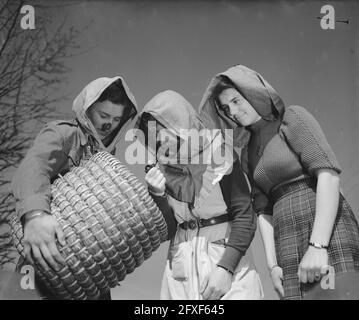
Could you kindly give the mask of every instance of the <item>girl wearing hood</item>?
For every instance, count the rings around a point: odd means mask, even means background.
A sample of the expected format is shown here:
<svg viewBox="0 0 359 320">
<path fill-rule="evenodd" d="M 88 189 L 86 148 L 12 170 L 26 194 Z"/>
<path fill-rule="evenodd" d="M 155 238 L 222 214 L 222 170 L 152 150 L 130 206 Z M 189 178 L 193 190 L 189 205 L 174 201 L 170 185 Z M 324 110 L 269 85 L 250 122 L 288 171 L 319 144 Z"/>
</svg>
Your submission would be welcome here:
<svg viewBox="0 0 359 320">
<path fill-rule="evenodd" d="M 61 265 L 66 263 L 56 247 L 56 241 L 65 246 L 64 235 L 57 221 L 52 217 L 50 208 L 51 196 L 50 186 L 59 175 L 63 175 L 74 166 L 78 166 L 81 160 L 88 159 L 93 154 L 99 151 L 107 151 L 114 155 L 117 143 L 130 124 L 130 120 L 137 114 L 136 102 L 127 85 L 121 77 L 108 78 L 104 77 L 95 80 L 88 84 L 76 98 L 72 106 L 77 119 L 66 121 L 53 121 L 45 125 L 36 138 L 31 148 L 15 173 L 12 183 L 12 188 L 16 203 L 16 210 L 19 218 L 22 223 L 24 232 L 24 247 L 26 255 L 26 259 L 32 263 L 34 258 L 44 269 L 51 268 L 57 270 L 61 269 Z M 48 298 L 53 296 L 39 283 L 38 288 L 40 294 Z"/>
<path fill-rule="evenodd" d="M 145 143 L 152 152 L 157 165 L 148 171 L 145 178 L 152 196 L 166 218 L 171 241 L 161 289 L 161 299 L 189 299 L 193 300 L 210 299 L 261 299 L 263 295 L 259 276 L 254 267 L 251 254 L 248 248 L 253 238 L 256 227 L 256 216 L 252 210 L 248 186 L 238 161 L 233 161 L 233 151 L 222 142 L 215 147 L 215 136 L 204 134 L 197 144 L 196 137 L 189 132 L 201 133 L 206 128 L 190 104 L 178 93 L 171 91 L 166 91 L 159 94 L 147 103 L 139 119 L 139 127 L 144 133 Z M 218 152 L 228 150 L 222 159 L 214 161 L 214 155 Z M 151 122 L 154 127 L 151 135 Z"/>
<path fill-rule="evenodd" d="M 209 85 L 200 105 L 200 113 L 211 127 L 234 130 L 234 140 L 237 147 L 242 147 L 242 165 L 251 182 L 253 206 L 258 216 L 258 221 L 265 249 L 268 267 L 277 293 L 286 299 L 317 298 L 350 298 L 357 294 L 359 287 L 359 235 L 358 224 L 349 205 L 341 194 L 339 187 L 339 176 L 341 168 L 318 123 L 310 113 L 300 106 L 285 107 L 282 100 L 275 91 L 260 74 L 244 66 L 237 65 L 214 77 Z M 328 271 L 332 273 L 334 267 L 335 273 L 335 285 L 339 290 L 325 290 L 319 286 L 321 279 Z M 346 285 L 341 286 L 341 278 Z M 345 277 L 351 274 L 351 278 Z"/>
</svg>

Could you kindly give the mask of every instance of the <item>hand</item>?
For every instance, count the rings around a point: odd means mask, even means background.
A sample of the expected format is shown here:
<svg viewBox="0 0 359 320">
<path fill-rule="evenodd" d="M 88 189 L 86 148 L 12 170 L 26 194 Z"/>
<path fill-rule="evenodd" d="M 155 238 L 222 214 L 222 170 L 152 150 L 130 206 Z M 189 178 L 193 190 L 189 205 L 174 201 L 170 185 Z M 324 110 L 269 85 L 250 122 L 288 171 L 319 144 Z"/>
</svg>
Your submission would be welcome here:
<svg viewBox="0 0 359 320">
<path fill-rule="evenodd" d="M 309 246 L 299 265 L 298 272 L 298 276 L 300 281 L 304 283 L 318 281 L 320 280 L 322 275 L 326 273 L 325 267 L 328 265 L 328 254 L 326 249 L 322 249 L 316 248 L 312 246 Z"/>
<path fill-rule="evenodd" d="M 24 228 L 24 249 L 27 260 L 34 264 L 33 257 L 45 270 L 51 267 L 56 270 L 59 270 L 61 266 L 66 265 L 66 262 L 59 252 L 56 245 L 55 238 L 56 236 L 62 246 L 65 246 L 66 244 L 63 232 L 60 226 L 54 217 L 49 214 L 46 214 L 35 217 L 29 221 L 25 221 Z"/>
<path fill-rule="evenodd" d="M 277 266 L 276 266 L 272 268 L 270 273 L 272 280 L 273 285 L 276 292 L 280 299 L 283 299 L 284 297 L 283 278 L 283 271 L 281 267 Z"/>
<path fill-rule="evenodd" d="M 145 177 L 145 180 L 149 188 L 150 193 L 154 194 L 155 195 L 163 195 L 165 191 L 165 186 L 166 180 L 164 176 L 161 171 L 156 167 L 152 167 L 148 172 Z"/>
<path fill-rule="evenodd" d="M 210 273 L 207 283 L 204 287 L 204 289 L 201 293 L 203 297 L 203 299 L 208 300 L 218 300 L 230 290 L 232 282 L 232 274 L 226 270 L 220 267 L 216 266 L 213 272 Z"/>
</svg>

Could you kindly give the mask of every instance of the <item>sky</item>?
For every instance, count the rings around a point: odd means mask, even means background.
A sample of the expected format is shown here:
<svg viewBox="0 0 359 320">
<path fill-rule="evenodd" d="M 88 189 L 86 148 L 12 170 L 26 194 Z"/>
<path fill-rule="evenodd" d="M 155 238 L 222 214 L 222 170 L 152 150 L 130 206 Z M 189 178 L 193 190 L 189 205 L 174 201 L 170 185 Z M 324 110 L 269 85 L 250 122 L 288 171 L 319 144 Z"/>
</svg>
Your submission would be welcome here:
<svg viewBox="0 0 359 320">
<path fill-rule="evenodd" d="M 343 169 L 341 177 L 341 187 L 358 217 L 359 199 L 359 170 L 357 159 L 359 155 L 359 95 L 359 61 L 358 56 L 359 44 L 358 29 L 359 3 L 354 1 L 196 1 L 86 1 L 76 0 L 72 5 L 58 8 L 53 13 L 55 22 L 67 16 L 66 25 L 79 28 L 88 27 L 80 36 L 78 43 L 83 53 L 68 60 L 67 64 L 71 70 L 68 75 L 68 81 L 61 89 L 75 97 L 87 83 L 98 77 L 119 75 L 123 77 L 134 94 L 140 109 L 156 94 L 167 89 L 175 90 L 182 95 L 197 109 L 205 89 L 213 76 L 235 64 L 243 64 L 259 72 L 276 90 L 287 105 L 300 105 L 308 109 L 320 123 Z M 158 299 L 168 244 L 164 243 L 153 256 L 122 282 L 121 286 L 112 290 L 113 299 Z M 266 299 L 276 299 L 267 271 L 260 237 L 258 231 L 251 247 L 262 281 Z M 321 7 L 329 3 L 335 8 L 335 20 L 349 20 L 349 24 L 336 21 L 334 30 L 323 30 L 320 25 Z M 57 106 L 58 111 L 71 118 L 71 101 Z M 131 170 L 143 179 L 143 166 L 132 166 Z"/>
</svg>

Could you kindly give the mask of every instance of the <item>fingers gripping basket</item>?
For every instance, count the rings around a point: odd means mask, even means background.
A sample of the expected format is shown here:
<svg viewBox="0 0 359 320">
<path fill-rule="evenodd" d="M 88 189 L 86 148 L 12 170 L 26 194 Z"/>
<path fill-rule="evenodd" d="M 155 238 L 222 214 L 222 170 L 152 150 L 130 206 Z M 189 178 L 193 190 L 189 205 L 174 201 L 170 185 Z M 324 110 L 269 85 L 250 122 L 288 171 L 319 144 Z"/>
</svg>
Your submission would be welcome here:
<svg viewBox="0 0 359 320">
<path fill-rule="evenodd" d="M 75 168 L 62 177 L 55 180 L 51 187 L 52 198 L 51 207 L 52 214 L 60 224 L 65 234 L 66 246 L 58 248 L 68 264 L 59 271 L 45 270 L 39 265 L 35 264 L 35 273 L 45 284 L 51 290 L 60 298 L 67 299 L 96 299 L 111 288 L 115 286 L 152 254 L 167 237 L 167 228 L 162 214 L 148 193 L 146 187 L 118 160 L 106 152 L 100 152 L 93 156 L 81 166 Z M 13 217 L 12 222 L 12 229 L 15 245 L 20 253 L 24 256 L 22 227 L 17 218 Z"/>
</svg>

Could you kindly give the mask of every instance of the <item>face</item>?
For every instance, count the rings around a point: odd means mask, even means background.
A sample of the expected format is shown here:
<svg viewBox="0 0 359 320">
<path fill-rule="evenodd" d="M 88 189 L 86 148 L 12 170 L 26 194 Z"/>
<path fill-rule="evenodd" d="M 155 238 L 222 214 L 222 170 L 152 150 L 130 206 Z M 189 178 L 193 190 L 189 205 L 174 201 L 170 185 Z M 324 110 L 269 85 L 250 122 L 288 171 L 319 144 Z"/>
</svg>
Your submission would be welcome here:
<svg viewBox="0 0 359 320">
<path fill-rule="evenodd" d="M 156 135 L 157 139 L 156 148 L 156 154 L 161 153 L 160 148 L 165 148 L 161 151 L 165 151 L 164 156 L 167 157 L 171 156 L 172 158 L 176 157 L 176 153 L 178 159 L 181 142 L 180 138 L 175 135 L 172 131 L 163 126 L 159 123 L 157 123 L 156 128 Z"/>
<path fill-rule="evenodd" d="M 107 100 L 102 102 L 97 102 L 91 106 L 87 113 L 87 114 L 98 134 L 101 139 L 103 139 L 113 132 L 117 127 L 120 123 L 124 115 L 125 106 L 120 104 L 115 104 Z"/>
<path fill-rule="evenodd" d="M 226 115 L 237 123 L 243 126 L 248 126 L 256 122 L 261 119 L 261 117 L 245 98 L 234 88 L 228 88 L 221 92 L 219 96 L 219 104 L 220 102 L 219 108 L 224 111 Z"/>
</svg>

